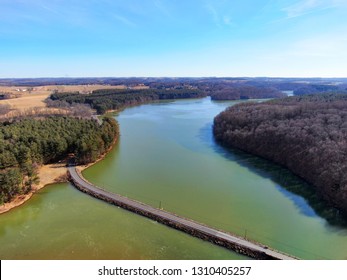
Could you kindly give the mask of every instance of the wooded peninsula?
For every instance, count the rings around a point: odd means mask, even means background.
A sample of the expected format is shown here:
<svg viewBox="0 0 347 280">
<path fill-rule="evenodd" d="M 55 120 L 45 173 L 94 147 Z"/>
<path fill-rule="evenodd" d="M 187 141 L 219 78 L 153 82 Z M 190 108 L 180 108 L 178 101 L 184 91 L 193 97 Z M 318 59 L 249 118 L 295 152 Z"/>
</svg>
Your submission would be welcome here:
<svg viewBox="0 0 347 280">
<path fill-rule="evenodd" d="M 75 155 L 79 163 L 83 164 L 93 162 L 110 147 L 113 141 L 118 135 L 118 126 L 116 121 L 111 118 L 104 118 L 101 126 L 96 120 L 79 119 L 68 117 L 50 117 L 42 119 L 24 119 L 11 122 L 6 122 L 0 123 L 0 203 L 5 203 L 11 201 L 16 195 L 28 193 L 31 189 L 33 185 L 39 181 L 37 173 L 38 167 L 43 164 L 54 163 L 66 159 L 70 153 Z"/>
<path fill-rule="evenodd" d="M 88 104 L 91 108 L 96 110 L 98 114 L 103 114 L 110 110 L 118 110 L 127 106 L 132 106 L 155 100 L 172 99 L 193 98 L 206 97 L 205 93 L 196 89 L 173 89 L 161 90 L 157 89 L 139 90 L 108 90 L 96 90 L 88 95 L 84 95 L 76 93 L 62 93 L 52 94 L 50 98 L 51 100 L 55 101 L 56 107 L 61 102 L 65 102 L 70 105 L 76 103 Z"/>
<path fill-rule="evenodd" d="M 225 146 L 237 148 L 280 164 L 316 187 L 317 192 L 332 206 L 340 210 L 347 217 L 347 95 L 341 94 L 311 95 L 297 96 L 274 100 L 262 103 L 245 103 L 230 107 L 216 117 L 215 116 L 213 131 L 216 140 Z"/>
</svg>

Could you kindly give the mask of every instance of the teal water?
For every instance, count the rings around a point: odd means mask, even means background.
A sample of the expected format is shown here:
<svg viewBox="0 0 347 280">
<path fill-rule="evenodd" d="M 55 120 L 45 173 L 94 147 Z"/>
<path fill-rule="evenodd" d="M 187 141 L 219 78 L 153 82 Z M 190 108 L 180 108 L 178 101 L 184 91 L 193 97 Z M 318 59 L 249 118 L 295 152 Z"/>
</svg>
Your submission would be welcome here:
<svg viewBox="0 0 347 280">
<path fill-rule="evenodd" d="M 211 129 L 214 116 L 235 102 L 213 102 L 208 98 L 194 100 L 181 100 L 148 104 L 126 109 L 115 117 L 120 122 L 121 136 L 119 142 L 106 158 L 85 171 L 84 176 L 92 182 L 109 190 L 178 214 L 261 242 L 277 249 L 305 259 L 347 259 L 347 227 L 332 218 L 335 212 L 327 208 L 315 198 L 309 186 L 286 170 L 261 159 L 236 151 L 224 149 L 214 142 Z M 0 258 L 5 259 L 193 259 L 238 259 L 243 257 L 231 252 L 97 200 L 77 191 L 68 184 L 56 184 L 44 189 L 23 206 L 0 216 Z"/>
<path fill-rule="evenodd" d="M 211 259 L 243 259 L 244 257 L 195 238 L 152 221 L 133 214 L 90 197 L 76 190 L 69 184 L 57 184 L 45 188 L 36 195 L 25 205 L 0 216 L 0 259 L 7 259 Z"/>
</svg>

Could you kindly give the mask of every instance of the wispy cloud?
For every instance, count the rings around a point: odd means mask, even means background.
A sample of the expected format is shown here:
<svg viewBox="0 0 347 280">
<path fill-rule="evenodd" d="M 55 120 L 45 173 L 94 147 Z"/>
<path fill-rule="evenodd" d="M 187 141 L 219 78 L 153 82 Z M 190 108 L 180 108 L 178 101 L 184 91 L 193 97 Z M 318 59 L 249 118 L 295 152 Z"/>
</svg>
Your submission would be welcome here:
<svg viewBox="0 0 347 280">
<path fill-rule="evenodd" d="M 282 11 L 286 13 L 288 19 L 289 18 L 294 18 L 302 16 L 316 12 L 329 9 L 341 7 L 346 5 L 347 4 L 345 0 L 300 0 L 293 4 L 283 8 Z"/>
<path fill-rule="evenodd" d="M 113 12 L 112 17 L 125 25 L 129 26 L 130 27 L 137 27 L 137 24 L 125 17 L 118 14 L 114 14 Z"/>
<path fill-rule="evenodd" d="M 232 21 L 230 17 L 228 16 L 223 16 L 223 23 L 226 25 L 232 25 Z"/>
<path fill-rule="evenodd" d="M 166 3 L 165 3 L 161 0 L 153 0 L 153 3 L 156 8 L 163 14 L 166 16 L 171 17 L 172 17 L 171 12 L 170 14 L 168 7 L 167 9 Z"/>
<path fill-rule="evenodd" d="M 212 17 L 213 20 L 216 26 L 220 28 L 221 27 L 224 25 L 225 26 L 231 26 L 232 24 L 232 20 L 230 16 L 220 13 L 211 3 L 207 2 L 206 1 L 205 7 Z"/>
<path fill-rule="evenodd" d="M 63 16 L 65 15 L 61 13 L 56 9 L 52 8 L 46 5 L 43 4 L 39 6 L 41 8 L 49 12 L 58 16 Z"/>
</svg>

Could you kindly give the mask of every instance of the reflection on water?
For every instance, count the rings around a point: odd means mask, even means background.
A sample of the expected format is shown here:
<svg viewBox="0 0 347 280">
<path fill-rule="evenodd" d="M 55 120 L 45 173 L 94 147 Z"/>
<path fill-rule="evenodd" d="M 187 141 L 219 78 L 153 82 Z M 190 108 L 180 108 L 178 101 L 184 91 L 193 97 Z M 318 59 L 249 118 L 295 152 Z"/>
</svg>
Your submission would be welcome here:
<svg viewBox="0 0 347 280">
<path fill-rule="evenodd" d="M 338 210 L 327 205 L 317 193 L 312 185 L 310 185 L 287 169 L 266 160 L 262 158 L 251 155 L 237 149 L 225 148 L 216 145 L 216 151 L 226 157 L 248 168 L 253 172 L 255 172 L 262 176 L 270 179 L 276 183 L 276 188 L 289 199 L 293 201 L 302 214 L 312 217 L 318 215 L 325 219 L 330 225 L 337 226 L 346 227 L 347 223 L 344 217 L 340 215 Z"/>
<path fill-rule="evenodd" d="M 262 176 L 270 179 L 276 183 L 276 188 L 292 201 L 293 201 L 302 214 L 312 217 L 318 215 L 325 219 L 331 225 L 345 227 L 347 226 L 347 222 L 345 218 L 339 214 L 338 210 L 332 207 L 329 207 L 319 196 L 313 187 L 287 169 L 282 167 L 267 160 L 244 152 L 238 149 L 230 148 L 226 148 L 217 143 L 214 138 L 212 130 L 213 122 L 211 122 L 201 128 L 198 134 L 199 139 L 209 147 L 213 149 L 217 153 L 229 160 L 237 163 Z"/>
</svg>

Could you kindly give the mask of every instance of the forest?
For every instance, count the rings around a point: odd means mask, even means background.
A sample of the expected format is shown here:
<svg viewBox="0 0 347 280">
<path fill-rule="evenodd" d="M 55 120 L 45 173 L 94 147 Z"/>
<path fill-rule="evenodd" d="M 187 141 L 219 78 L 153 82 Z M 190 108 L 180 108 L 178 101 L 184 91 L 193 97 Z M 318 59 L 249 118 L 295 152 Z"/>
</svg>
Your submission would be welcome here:
<svg viewBox="0 0 347 280">
<path fill-rule="evenodd" d="M 124 85 L 128 87 L 133 87 L 142 84 L 154 89 L 163 89 L 185 87 L 195 87 L 201 90 L 209 90 L 219 88 L 228 88 L 231 86 L 238 86 L 271 87 L 281 90 L 294 90 L 312 85 L 320 86 L 321 85 L 333 86 L 339 90 L 345 90 L 347 87 L 347 78 L 281 78 L 257 77 L 253 78 L 247 77 L 210 77 L 192 78 L 174 77 L 170 78 L 166 77 L 158 78 L 159 77 L 127 78 L 103 77 L 99 77 L 97 78 L 37 78 L 29 79 L 25 78 L 13 79 L 0 79 L 0 86 L 23 86 L 28 87 L 54 85 L 88 85 L 92 84 L 109 85 Z"/>
<path fill-rule="evenodd" d="M 170 89 L 160 90 L 156 89 L 140 90 L 120 90 L 109 89 L 105 90 L 98 90 L 94 91 L 90 94 L 66 93 L 58 93 L 50 95 L 50 99 L 54 101 L 65 102 L 70 104 L 77 103 L 88 104 L 91 108 L 96 110 L 98 114 L 103 114 L 108 111 L 121 109 L 127 106 L 136 105 L 155 100 L 166 99 L 196 98 L 207 96 L 199 90 L 187 89 Z"/>
<path fill-rule="evenodd" d="M 338 86 L 332 85 L 311 84 L 310 84 L 302 87 L 298 88 L 293 91 L 294 95 L 298 95 L 313 94 L 327 92 L 332 92 L 336 91 L 336 92 L 340 90 Z"/>
<path fill-rule="evenodd" d="M 17 195 L 29 192 L 34 184 L 38 182 L 37 170 L 40 165 L 49 163 L 53 163 L 66 159 L 69 154 L 74 154 L 78 163 L 88 163 L 94 161 L 109 148 L 114 140 L 118 135 L 118 126 L 115 120 L 111 118 L 104 118 L 101 126 L 96 120 L 80 119 L 69 117 L 50 117 L 37 119 L 32 118 L 13 121 L 0 122 L 0 204 L 8 202 Z"/>
<path fill-rule="evenodd" d="M 243 86 L 242 86 L 238 87 L 231 87 L 213 91 L 213 93 L 211 93 L 211 99 L 214 100 L 229 100 L 250 99 L 273 98 L 280 98 L 286 96 L 285 94 L 278 90 L 274 88 L 268 87 Z"/>
<path fill-rule="evenodd" d="M 321 197 L 330 205 L 340 210 L 343 215 L 347 217 L 347 94 L 316 94 L 312 95 L 297 96 L 273 100 L 262 103 L 245 103 L 230 107 L 215 117 L 213 131 L 216 141 L 227 147 L 234 147 L 272 161 L 284 166 L 314 186 Z"/>
</svg>

